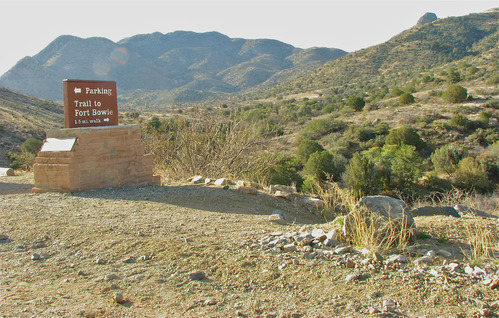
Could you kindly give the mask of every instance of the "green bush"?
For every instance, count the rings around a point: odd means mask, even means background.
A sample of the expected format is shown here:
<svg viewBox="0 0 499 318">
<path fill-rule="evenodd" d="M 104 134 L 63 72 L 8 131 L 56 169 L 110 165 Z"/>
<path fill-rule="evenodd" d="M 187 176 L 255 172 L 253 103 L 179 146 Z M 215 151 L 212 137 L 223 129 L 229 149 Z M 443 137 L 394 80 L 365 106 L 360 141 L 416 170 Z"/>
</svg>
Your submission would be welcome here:
<svg viewBox="0 0 499 318">
<path fill-rule="evenodd" d="M 455 84 L 454 85 L 450 85 L 443 94 L 442 98 L 445 102 L 452 103 L 459 103 L 465 101 L 467 97 L 467 90 L 463 87 L 459 85 Z"/>
<path fill-rule="evenodd" d="M 418 151 L 426 147 L 426 144 L 421 138 L 415 129 L 409 126 L 404 126 L 396 129 L 392 129 L 385 139 L 385 143 L 388 145 L 402 145 L 402 144 L 415 146 Z"/>
<path fill-rule="evenodd" d="M 395 88 L 391 90 L 391 95 L 395 97 L 400 96 L 405 93 L 404 92 L 404 91 L 398 88 Z"/>
<path fill-rule="evenodd" d="M 301 141 L 297 148 L 296 152 L 296 156 L 299 161 L 303 164 L 306 164 L 309 159 L 310 155 L 316 152 L 325 150 L 322 145 L 321 145 L 317 142 L 313 140 L 306 139 Z"/>
<path fill-rule="evenodd" d="M 433 152 L 431 156 L 431 161 L 436 171 L 441 173 L 445 173 L 450 177 L 454 172 L 459 162 L 467 155 L 465 147 L 460 147 L 453 145 L 444 145 Z"/>
<path fill-rule="evenodd" d="M 25 151 L 21 151 L 21 152 L 17 154 L 13 153 L 9 153 L 8 156 L 11 162 L 10 167 L 10 168 L 15 169 L 19 169 L 23 170 L 30 171 L 34 163 L 35 163 L 36 155 L 30 152 Z"/>
<path fill-rule="evenodd" d="M 463 129 L 465 129 L 469 128 L 470 124 L 470 122 L 466 116 L 460 114 L 456 114 L 448 121 L 449 126 L 456 128 Z"/>
<path fill-rule="evenodd" d="M 307 139 L 317 139 L 332 132 L 340 130 L 346 127 L 346 123 L 341 120 L 339 120 L 332 118 L 323 118 L 317 119 L 312 121 L 303 127 L 300 132 L 301 136 Z"/>
<path fill-rule="evenodd" d="M 376 167 L 375 163 L 365 156 L 357 152 L 353 156 L 346 168 L 345 172 L 342 176 L 343 180 L 348 184 L 357 197 L 362 197 L 362 196 L 378 194 L 381 190 L 383 186 L 379 169 Z"/>
<path fill-rule="evenodd" d="M 355 111 L 360 111 L 364 108 L 365 104 L 365 102 L 363 98 L 356 96 L 350 96 L 348 100 L 348 106 L 352 107 Z"/>
<path fill-rule="evenodd" d="M 43 141 L 33 138 L 28 138 L 21 146 L 21 151 L 30 153 L 36 155 L 39 151 L 41 148 L 43 144 Z"/>
<path fill-rule="evenodd" d="M 334 161 L 334 156 L 327 151 L 320 151 L 314 153 L 310 155 L 309 159 L 304 167 L 304 172 L 306 175 L 315 177 L 319 179 L 324 180 L 328 179 L 328 177 L 334 177 L 335 170 Z"/>
<path fill-rule="evenodd" d="M 462 189 L 471 190 L 476 190 L 479 192 L 487 192 L 492 191 L 495 187 L 493 183 L 488 180 L 486 168 L 483 163 L 472 157 L 467 157 L 460 161 L 455 172 L 453 176 L 453 182 L 455 186 Z"/>
<path fill-rule="evenodd" d="M 306 193 L 312 194 L 316 194 L 320 191 L 319 180 L 314 176 L 309 176 L 304 180 L 302 185 L 301 188 L 301 192 Z"/>
<path fill-rule="evenodd" d="M 274 165 L 268 169 L 265 173 L 264 179 L 270 184 L 291 185 L 295 185 L 298 189 L 303 184 L 303 178 L 298 174 L 298 170 L 299 162 L 295 158 L 289 157 L 284 156 Z"/>
<path fill-rule="evenodd" d="M 415 100 L 413 95 L 409 93 L 403 93 L 403 94 L 399 96 L 399 104 L 402 105 L 406 105 L 414 103 Z"/>
</svg>

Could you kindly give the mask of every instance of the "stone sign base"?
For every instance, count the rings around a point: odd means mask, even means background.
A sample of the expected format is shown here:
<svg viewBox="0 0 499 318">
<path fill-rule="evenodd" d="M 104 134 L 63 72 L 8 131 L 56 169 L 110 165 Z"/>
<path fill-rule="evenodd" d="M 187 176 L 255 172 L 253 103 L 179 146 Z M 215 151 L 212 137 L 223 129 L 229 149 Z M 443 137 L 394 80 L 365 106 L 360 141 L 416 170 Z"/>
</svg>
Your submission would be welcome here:
<svg viewBox="0 0 499 318">
<path fill-rule="evenodd" d="M 34 174 L 34 187 L 32 192 L 77 192 L 101 188 L 125 186 L 125 185 L 160 184 L 160 176 L 153 176 L 153 166 L 152 155 L 144 155 L 144 148 L 141 142 L 141 132 L 139 124 L 115 126 L 84 128 L 72 128 L 52 130 L 47 131 L 47 138 L 41 150 L 38 154 L 33 168 Z"/>
</svg>

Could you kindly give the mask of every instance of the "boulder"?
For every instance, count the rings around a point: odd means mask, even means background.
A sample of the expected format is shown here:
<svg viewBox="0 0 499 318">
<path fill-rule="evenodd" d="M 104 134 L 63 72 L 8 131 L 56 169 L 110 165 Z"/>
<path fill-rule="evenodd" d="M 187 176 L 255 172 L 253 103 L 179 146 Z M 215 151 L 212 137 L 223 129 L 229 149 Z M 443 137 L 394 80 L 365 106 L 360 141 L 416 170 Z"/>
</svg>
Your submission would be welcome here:
<svg viewBox="0 0 499 318">
<path fill-rule="evenodd" d="M 457 218 L 461 217 L 459 213 L 457 212 L 455 208 L 446 206 L 439 207 L 431 206 L 424 206 L 419 208 L 411 210 L 412 217 L 413 216 L 430 216 L 439 215 L 457 217 Z"/>
<path fill-rule="evenodd" d="M 284 192 L 292 194 L 292 193 L 296 193 L 297 191 L 296 187 L 292 186 L 278 185 L 271 185 L 269 188 L 269 192 L 273 194 L 277 192 L 278 191 Z"/>
<path fill-rule="evenodd" d="M 362 197 L 357 204 L 352 212 L 351 212 L 344 218 L 343 227 L 344 234 L 347 238 L 352 236 L 357 222 L 363 222 L 370 226 L 375 226 L 376 231 L 378 231 L 377 235 L 380 239 L 389 234 L 384 231 L 390 231 L 393 235 L 393 231 L 399 231 L 406 230 L 410 240 L 414 237 L 415 222 L 412 215 L 404 201 L 390 197 L 378 195 L 379 196 L 370 196 Z M 389 221 L 393 225 L 389 228 L 386 226 Z"/>
<path fill-rule="evenodd" d="M 438 19 L 436 14 L 435 13 L 427 12 L 418 20 L 416 25 L 419 26 L 428 23 L 432 22 Z"/>
<path fill-rule="evenodd" d="M 0 177 L 3 176 L 14 176 L 15 174 L 13 169 L 9 168 L 0 168 Z"/>
<path fill-rule="evenodd" d="M 472 208 L 462 205 L 459 204 L 454 207 L 454 208 L 461 216 L 474 215 L 483 217 L 498 218 L 499 218 L 499 216 L 497 216 L 487 213 L 487 212 Z"/>
</svg>

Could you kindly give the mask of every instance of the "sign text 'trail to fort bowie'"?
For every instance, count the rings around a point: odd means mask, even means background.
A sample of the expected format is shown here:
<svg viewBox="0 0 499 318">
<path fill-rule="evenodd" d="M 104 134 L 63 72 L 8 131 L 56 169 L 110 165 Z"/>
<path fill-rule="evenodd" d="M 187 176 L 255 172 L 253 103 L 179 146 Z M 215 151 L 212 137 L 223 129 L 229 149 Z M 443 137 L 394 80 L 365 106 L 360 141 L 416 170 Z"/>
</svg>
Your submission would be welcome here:
<svg viewBox="0 0 499 318">
<path fill-rule="evenodd" d="M 63 85 L 65 124 L 65 128 L 108 126 L 117 125 L 118 121 L 116 82 L 111 81 L 64 80 Z"/>
</svg>

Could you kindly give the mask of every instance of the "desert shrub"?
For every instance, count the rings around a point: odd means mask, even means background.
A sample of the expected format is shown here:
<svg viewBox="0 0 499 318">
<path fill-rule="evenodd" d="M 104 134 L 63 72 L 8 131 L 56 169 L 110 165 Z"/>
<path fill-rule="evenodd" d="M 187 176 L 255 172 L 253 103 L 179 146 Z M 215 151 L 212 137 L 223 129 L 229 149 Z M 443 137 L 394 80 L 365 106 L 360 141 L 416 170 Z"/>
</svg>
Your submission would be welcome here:
<svg viewBox="0 0 499 318">
<path fill-rule="evenodd" d="M 395 97 L 400 96 L 405 93 L 404 92 L 404 91 L 398 88 L 395 88 L 391 90 L 391 95 Z"/>
<path fill-rule="evenodd" d="M 499 75 L 497 74 L 492 75 L 490 78 L 487 79 L 486 84 L 491 85 L 495 85 L 499 84 Z"/>
<path fill-rule="evenodd" d="M 302 186 L 301 187 L 301 192 L 311 194 L 315 194 L 319 193 L 320 189 L 319 180 L 317 177 L 313 176 L 308 176 L 303 182 Z"/>
<path fill-rule="evenodd" d="M 373 132 L 377 135 L 385 135 L 389 133 L 390 129 L 389 125 L 385 122 L 378 122 L 374 127 Z"/>
<path fill-rule="evenodd" d="M 10 167 L 13 169 L 19 169 L 29 171 L 32 167 L 35 162 L 36 156 L 43 144 L 43 141 L 33 138 L 28 138 L 21 146 L 21 153 L 15 153 L 9 152 L 8 157 L 11 162 Z"/>
<path fill-rule="evenodd" d="M 467 154 L 466 149 L 455 145 L 444 145 L 433 152 L 431 156 L 431 162 L 433 163 L 434 169 L 438 172 L 445 173 L 450 177 L 455 170 L 458 164 Z"/>
<path fill-rule="evenodd" d="M 406 105 L 414 103 L 414 96 L 412 94 L 408 93 L 403 93 L 403 94 L 399 96 L 399 104 L 402 105 Z"/>
<path fill-rule="evenodd" d="M 297 159 L 292 157 L 280 155 L 277 159 L 277 161 L 271 160 L 275 162 L 273 165 L 270 165 L 265 169 L 254 176 L 256 180 L 260 181 L 264 183 L 273 184 L 290 185 L 294 185 L 298 188 L 302 187 L 303 179 L 298 172 L 300 164 Z"/>
<path fill-rule="evenodd" d="M 311 154 L 312 154 L 318 151 L 324 151 L 324 150 L 323 146 L 318 143 L 318 142 L 314 140 L 305 139 L 300 141 L 300 143 L 297 148 L 296 152 L 296 156 L 299 161 L 303 164 L 306 164 Z"/>
<path fill-rule="evenodd" d="M 181 119 L 177 119 L 171 130 L 163 132 L 156 130 L 144 130 L 143 141 L 147 151 L 153 155 L 154 162 L 156 171 L 172 179 L 180 179 L 196 175 L 202 175 L 208 177 L 216 177 L 221 176 L 242 178 L 248 175 L 255 175 L 259 171 L 264 171 L 278 162 L 279 156 L 266 156 L 261 154 L 265 148 L 264 139 L 259 136 L 256 128 L 243 121 L 229 121 L 214 117 L 205 113 L 198 113 L 188 121 Z"/>
<path fill-rule="evenodd" d="M 374 162 L 367 157 L 357 152 L 353 156 L 346 167 L 346 171 L 342 175 L 343 180 L 347 183 L 353 192 L 358 197 L 376 194 L 382 189 L 381 175 Z"/>
<path fill-rule="evenodd" d="M 28 138 L 21 146 L 21 151 L 26 152 L 33 154 L 37 154 L 41 148 L 43 144 L 43 141 L 33 138 Z"/>
<path fill-rule="evenodd" d="M 445 102 L 452 103 L 459 103 L 465 101 L 467 97 L 467 90 L 463 87 L 460 85 L 454 84 L 449 86 L 443 94 L 442 97 Z"/>
<path fill-rule="evenodd" d="M 402 145 L 402 144 L 415 146 L 418 151 L 426 147 L 426 144 L 421 138 L 415 129 L 409 126 L 404 126 L 396 129 L 392 129 L 385 139 L 385 143 L 388 145 Z"/>
<path fill-rule="evenodd" d="M 313 176 L 319 179 L 324 180 L 328 179 L 329 177 L 333 177 L 335 173 L 334 158 L 332 154 L 327 151 L 320 151 L 314 153 L 310 155 L 309 159 L 305 165 L 303 170 L 305 174 L 309 176 Z"/>
<path fill-rule="evenodd" d="M 470 123 L 469 119 L 465 116 L 460 114 L 456 114 L 449 120 L 448 124 L 449 126 L 460 129 L 465 129 L 469 128 L 470 124 Z"/>
<path fill-rule="evenodd" d="M 363 98 L 356 96 L 350 96 L 348 100 L 347 105 L 354 109 L 356 112 L 360 111 L 364 108 L 365 104 L 365 100 Z"/>
<path fill-rule="evenodd" d="M 317 119 L 312 121 L 303 127 L 300 132 L 301 136 L 307 139 L 317 139 L 332 132 L 340 130 L 346 127 L 346 122 L 332 118 L 323 118 Z"/>
<path fill-rule="evenodd" d="M 499 131 L 495 128 L 486 128 L 488 129 L 477 128 L 474 133 L 468 136 L 467 141 L 471 142 L 472 143 L 477 143 L 484 147 L 486 147 L 493 144 L 494 143 L 499 140 Z"/>
<path fill-rule="evenodd" d="M 416 183 L 423 174 L 424 168 L 422 159 L 417 152 L 415 147 L 410 145 L 404 145 L 396 146 L 384 145 L 382 155 L 386 161 L 390 161 L 390 166 L 392 187 L 395 187 L 400 190 L 408 190 Z"/>
<path fill-rule="evenodd" d="M 474 189 L 480 192 L 486 192 L 490 191 L 494 189 L 494 184 L 488 180 L 486 168 L 484 164 L 475 158 L 471 157 L 467 157 L 460 161 L 453 175 L 453 182 L 455 186 L 461 189 L 470 190 Z"/>
<path fill-rule="evenodd" d="M 149 129 L 157 129 L 161 126 L 161 122 L 159 118 L 157 116 L 153 116 L 147 123 L 147 126 L 145 126 Z"/>
</svg>

